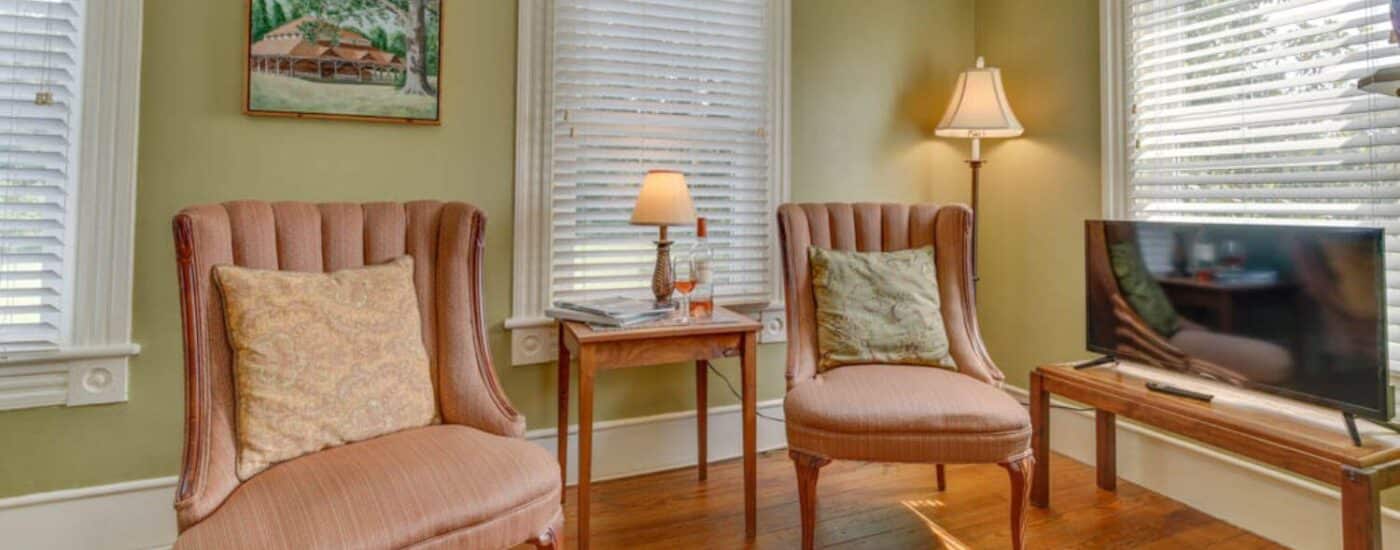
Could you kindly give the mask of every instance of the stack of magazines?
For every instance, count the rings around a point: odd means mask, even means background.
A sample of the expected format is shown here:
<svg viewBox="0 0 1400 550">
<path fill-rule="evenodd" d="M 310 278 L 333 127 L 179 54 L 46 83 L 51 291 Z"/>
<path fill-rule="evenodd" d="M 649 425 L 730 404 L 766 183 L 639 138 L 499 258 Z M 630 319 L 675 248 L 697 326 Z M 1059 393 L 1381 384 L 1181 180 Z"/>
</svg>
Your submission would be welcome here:
<svg viewBox="0 0 1400 550">
<path fill-rule="evenodd" d="M 560 300 L 555 302 L 554 307 L 546 309 L 546 316 L 555 319 L 582 322 L 601 327 L 631 327 L 665 319 L 674 309 L 668 305 L 658 305 L 651 300 L 618 296 L 588 300 Z"/>
</svg>

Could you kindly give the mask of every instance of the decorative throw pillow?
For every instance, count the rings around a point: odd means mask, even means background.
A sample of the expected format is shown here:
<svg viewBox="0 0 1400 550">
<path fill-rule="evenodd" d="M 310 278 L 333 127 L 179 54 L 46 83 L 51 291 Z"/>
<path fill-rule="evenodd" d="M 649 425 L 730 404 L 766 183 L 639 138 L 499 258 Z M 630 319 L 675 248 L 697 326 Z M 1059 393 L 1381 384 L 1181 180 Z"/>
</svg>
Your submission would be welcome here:
<svg viewBox="0 0 1400 550">
<path fill-rule="evenodd" d="M 1111 267 L 1126 301 L 1149 328 L 1163 336 L 1170 337 L 1178 331 L 1180 326 L 1180 319 L 1160 285 L 1149 271 L 1136 246 L 1130 242 L 1121 242 L 1109 246 Z"/>
<path fill-rule="evenodd" d="M 236 395 L 237 475 L 243 481 L 276 463 L 328 448 L 434 422 L 436 407 L 427 354 L 422 342 L 420 314 L 414 285 L 412 258 L 402 257 L 382 265 L 324 273 L 258 270 L 232 266 L 217 266 L 213 271 L 224 301 L 228 335 L 233 352 Z"/>
<path fill-rule="evenodd" d="M 852 364 L 903 364 L 935 366 L 957 370 L 949 354 L 949 345 L 942 318 L 933 247 L 886 252 L 839 251 L 810 247 L 809 254 L 816 305 L 817 339 L 820 369 Z"/>
</svg>

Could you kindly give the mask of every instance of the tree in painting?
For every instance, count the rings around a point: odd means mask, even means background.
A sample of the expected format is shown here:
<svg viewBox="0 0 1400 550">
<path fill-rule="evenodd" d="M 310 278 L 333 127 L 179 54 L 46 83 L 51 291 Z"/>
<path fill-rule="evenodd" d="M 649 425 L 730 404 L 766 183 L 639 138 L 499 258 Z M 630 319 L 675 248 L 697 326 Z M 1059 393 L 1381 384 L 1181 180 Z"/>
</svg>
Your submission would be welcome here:
<svg viewBox="0 0 1400 550">
<path fill-rule="evenodd" d="M 252 40 L 255 41 L 259 40 L 269 31 L 273 28 L 265 2 L 262 0 L 253 0 L 251 6 L 251 26 Z"/>
</svg>

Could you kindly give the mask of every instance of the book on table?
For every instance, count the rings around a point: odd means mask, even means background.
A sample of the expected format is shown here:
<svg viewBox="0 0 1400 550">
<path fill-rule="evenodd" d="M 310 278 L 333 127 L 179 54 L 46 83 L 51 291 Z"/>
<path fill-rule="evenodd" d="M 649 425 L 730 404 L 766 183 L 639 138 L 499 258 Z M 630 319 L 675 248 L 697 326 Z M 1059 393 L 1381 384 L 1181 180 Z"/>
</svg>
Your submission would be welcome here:
<svg viewBox="0 0 1400 550">
<path fill-rule="evenodd" d="M 587 300 L 559 300 L 553 305 L 557 308 L 572 310 L 620 319 L 624 319 L 638 316 L 659 315 L 670 313 L 674 308 L 669 305 L 658 305 L 653 300 L 620 296 L 609 297 Z"/>
<path fill-rule="evenodd" d="M 638 316 L 622 319 L 562 308 L 553 307 L 546 310 L 546 316 L 552 319 L 587 323 L 592 326 L 623 328 L 642 325 L 667 318 L 665 314 Z"/>
<path fill-rule="evenodd" d="M 674 310 L 668 306 L 659 306 L 650 300 L 624 297 L 611 297 L 584 301 L 556 301 L 553 307 L 546 309 L 546 315 L 551 318 L 588 323 L 594 325 L 612 327 L 627 327 L 639 325 L 663 319 Z"/>
</svg>

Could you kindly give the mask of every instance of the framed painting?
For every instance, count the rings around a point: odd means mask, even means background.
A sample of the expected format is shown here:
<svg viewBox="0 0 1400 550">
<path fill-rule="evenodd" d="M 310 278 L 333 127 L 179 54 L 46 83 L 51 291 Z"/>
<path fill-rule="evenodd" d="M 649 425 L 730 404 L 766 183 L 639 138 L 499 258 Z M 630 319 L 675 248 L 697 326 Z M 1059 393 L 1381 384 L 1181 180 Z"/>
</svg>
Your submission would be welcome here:
<svg viewBox="0 0 1400 550">
<path fill-rule="evenodd" d="M 442 32 L 442 0 L 245 0 L 244 114 L 262 116 L 353 120 L 440 125 L 440 99 Z"/>
</svg>

